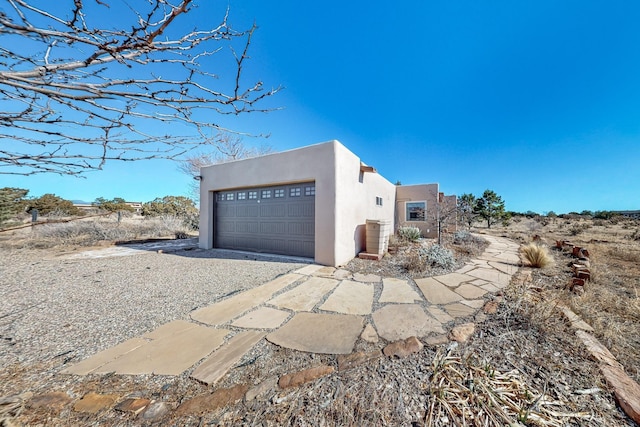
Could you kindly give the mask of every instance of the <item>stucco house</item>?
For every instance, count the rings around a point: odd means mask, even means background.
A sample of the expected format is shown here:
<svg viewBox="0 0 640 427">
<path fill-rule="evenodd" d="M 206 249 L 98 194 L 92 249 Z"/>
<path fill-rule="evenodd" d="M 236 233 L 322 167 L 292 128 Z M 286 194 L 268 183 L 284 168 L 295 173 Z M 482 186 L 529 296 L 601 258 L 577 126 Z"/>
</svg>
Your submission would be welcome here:
<svg viewBox="0 0 640 427">
<path fill-rule="evenodd" d="M 443 196 L 438 189 L 438 184 L 396 186 L 378 174 L 373 167 L 363 164 L 359 158 L 336 140 L 293 150 L 203 167 L 200 172 L 200 223 L 199 246 L 206 249 L 221 248 L 307 257 L 320 264 L 335 266 L 344 264 L 364 250 L 366 241 L 365 230 L 367 220 L 386 221 L 391 224 L 389 233 L 400 225 L 418 226 L 426 237 L 437 236 L 438 202 L 455 203 L 455 196 Z"/>
</svg>

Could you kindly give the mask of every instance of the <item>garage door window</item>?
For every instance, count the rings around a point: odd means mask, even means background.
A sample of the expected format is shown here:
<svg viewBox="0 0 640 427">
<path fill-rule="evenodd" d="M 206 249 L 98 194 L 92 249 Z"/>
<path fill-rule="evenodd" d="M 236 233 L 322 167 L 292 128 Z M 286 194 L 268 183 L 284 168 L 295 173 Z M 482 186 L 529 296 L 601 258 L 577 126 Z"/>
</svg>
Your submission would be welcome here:
<svg viewBox="0 0 640 427">
<path fill-rule="evenodd" d="M 271 190 L 263 190 L 262 193 L 262 198 L 265 199 L 271 198 Z"/>
<path fill-rule="evenodd" d="M 248 198 L 251 199 L 257 199 L 258 196 L 258 192 L 256 191 L 249 191 L 248 194 Z"/>
<path fill-rule="evenodd" d="M 301 189 L 298 187 L 294 188 L 291 188 L 290 191 L 290 196 L 293 197 L 297 197 L 301 196 Z"/>
<path fill-rule="evenodd" d="M 246 193 L 244 192 L 240 192 L 236 195 L 238 196 L 238 200 L 245 200 L 246 198 Z"/>
<path fill-rule="evenodd" d="M 310 187 L 305 187 L 305 196 L 314 196 L 315 194 L 315 186 L 308 186 Z"/>
<path fill-rule="evenodd" d="M 285 195 L 284 189 L 276 189 L 274 192 L 275 199 L 276 198 L 283 198 Z"/>
</svg>

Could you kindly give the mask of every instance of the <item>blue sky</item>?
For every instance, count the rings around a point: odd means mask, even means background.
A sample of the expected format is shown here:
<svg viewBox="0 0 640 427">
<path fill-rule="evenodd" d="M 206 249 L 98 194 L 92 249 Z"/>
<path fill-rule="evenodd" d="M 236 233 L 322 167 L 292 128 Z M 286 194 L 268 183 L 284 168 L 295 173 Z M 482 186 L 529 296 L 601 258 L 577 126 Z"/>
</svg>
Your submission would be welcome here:
<svg viewBox="0 0 640 427">
<path fill-rule="evenodd" d="M 336 138 L 387 179 L 408 184 L 439 182 L 441 190 L 449 194 L 480 193 L 491 188 L 504 198 L 508 210 L 564 213 L 571 211 L 640 209 L 640 3 L 592 1 L 481 2 L 473 1 L 382 1 L 323 2 L 230 0 L 230 21 L 239 29 L 256 22 L 259 26 L 252 47 L 247 77 L 260 78 L 268 87 L 281 85 L 286 88 L 266 104 L 283 109 L 266 114 L 241 116 L 231 124 L 238 130 L 271 134 L 267 142 L 276 152 Z M 109 163 L 104 170 L 87 174 L 84 179 L 46 175 L 23 177 L 0 176 L 0 185 L 28 188 L 33 196 L 51 192 L 66 198 L 91 201 L 98 197 L 145 201 L 166 195 L 188 194 L 191 178 L 180 173 L 172 161 Z M 181 18 L 185 28 L 212 26 L 219 21 L 220 5 L 201 0 L 199 8 Z M 249 144 L 264 144 L 261 139 L 244 139 Z"/>
</svg>

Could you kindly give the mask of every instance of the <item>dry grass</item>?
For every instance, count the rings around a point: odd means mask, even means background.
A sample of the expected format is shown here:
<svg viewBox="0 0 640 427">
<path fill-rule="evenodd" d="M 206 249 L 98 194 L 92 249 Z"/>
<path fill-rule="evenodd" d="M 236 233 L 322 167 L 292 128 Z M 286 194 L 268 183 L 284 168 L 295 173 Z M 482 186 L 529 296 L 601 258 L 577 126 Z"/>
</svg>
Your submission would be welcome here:
<svg viewBox="0 0 640 427">
<path fill-rule="evenodd" d="M 182 219 L 172 216 L 166 216 L 147 218 L 136 216 L 124 218 L 119 223 L 116 216 L 100 217 L 77 220 L 72 222 L 43 224 L 35 226 L 30 229 L 25 229 L 0 233 L 0 245 L 17 249 L 21 248 L 44 249 L 62 246 L 93 246 L 131 240 L 157 238 L 188 238 L 193 231 L 188 228 Z"/>
<path fill-rule="evenodd" d="M 543 243 L 550 244 L 556 241 L 569 239 L 574 244 L 589 249 L 591 268 L 591 280 L 584 288 L 584 295 L 577 296 L 565 289 L 572 276 L 570 265 L 572 260 L 571 255 L 561 251 L 554 251 L 550 254 L 555 260 L 555 265 L 535 272 L 536 285 L 544 295 L 545 304 L 554 304 L 550 301 L 557 301 L 570 307 L 594 328 L 596 337 L 606 345 L 634 379 L 640 382 L 640 292 L 640 241 L 634 239 L 640 221 L 627 219 L 611 221 L 610 220 L 564 219 L 557 218 L 542 226 L 532 219 L 524 219 L 507 227 L 497 227 L 492 233 L 505 236 L 525 244 L 532 239 L 531 223 L 536 223 L 535 233 L 541 237 Z M 573 234 L 579 229 L 579 233 Z"/>
<path fill-rule="evenodd" d="M 531 267 L 536 268 L 545 268 L 553 262 L 553 258 L 549 254 L 547 247 L 535 243 L 531 243 L 521 247 L 520 251 Z"/>
</svg>

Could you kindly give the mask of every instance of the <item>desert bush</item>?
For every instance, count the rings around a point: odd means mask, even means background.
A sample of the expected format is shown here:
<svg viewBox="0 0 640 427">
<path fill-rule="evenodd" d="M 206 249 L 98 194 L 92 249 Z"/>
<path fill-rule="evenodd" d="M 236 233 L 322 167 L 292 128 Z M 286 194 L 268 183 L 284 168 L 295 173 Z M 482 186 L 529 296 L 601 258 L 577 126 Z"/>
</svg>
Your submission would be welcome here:
<svg viewBox="0 0 640 427">
<path fill-rule="evenodd" d="M 637 228 L 629 237 L 630 239 L 636 241 L 640 240 L 640 228 Z"/>
<path fill-rule="evenodd" d="M 573 224 L 569 229 L 569 231 L 570 235 L 575 236 L 579 234 L 592 227 L 590 224 L 586 223 L 580 223 L 576 224 Z"/>
<path fill-rule="evenodd" d="M 419 229 L 420 228 L 408 226 L 399 227 L 397 234 L 398 234 L 399 238 L 408 241 L 416 241 L 421 238 L 421 233 Z"/>
<path fill-rule="evenodd" d="M 444 248 L 439 245 L 435 244 L 426 249 L 421 249 L 419 253 L 421 260 L 427 265 L 433 267 L 450 268 L 455 265 L 455 259 L 451 250 Z"/>
<path fill-rule="evenodd" d="M 535 243 L 531 243 L 520 248 L 525 259 L 531 267 L 538 268 L 543 268 L 551 264 L 553 260 L 548 251 L 548 248 L 545 246 L 539 245 Z"/>
</svg>

